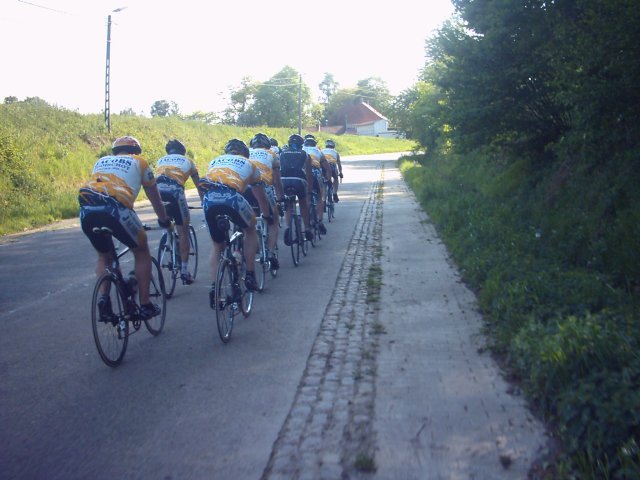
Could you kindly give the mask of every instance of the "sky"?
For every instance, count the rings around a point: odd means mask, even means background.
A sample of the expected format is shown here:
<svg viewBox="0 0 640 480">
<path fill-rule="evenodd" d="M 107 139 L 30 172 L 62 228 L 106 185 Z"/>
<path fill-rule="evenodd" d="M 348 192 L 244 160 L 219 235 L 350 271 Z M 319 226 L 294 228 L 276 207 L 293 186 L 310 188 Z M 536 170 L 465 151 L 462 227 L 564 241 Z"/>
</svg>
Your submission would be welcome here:
<svg viewBox="0 0 640 480">
<path fill-rule="evenodd" d="M 414 84 L 425 61 L 425 41 L 454 11 L 449 0 L 396 0 L 385 2 L 366 0 L 325 0 L 314 2 L 295 0 L 216 0 L 0 0 L 0 42 L 2 46 L 3 72 L 0 76 L 0 101 L 8 96 L 23 98 L 37 96 L 52 104 L 83 113 L 104 112 L 107 17 L 112 14 L 110 68 L 110 109 L 112 114 L 128 109 L 148 117 L 152 103 L 158 100 L 174 101 L 184 115 L 195 111 L 221 112 L 228 103 L 229 91 L 238 87 L 243 77 L 265 82 L 288 64 L 298 71 L 315 96 L 319 96 L 318 85 L 329 71 L 342 88 L 355 87 L 359 80 L 377 76 L 385 81 L 391 94 L 396 95 Z"/>
</svg>

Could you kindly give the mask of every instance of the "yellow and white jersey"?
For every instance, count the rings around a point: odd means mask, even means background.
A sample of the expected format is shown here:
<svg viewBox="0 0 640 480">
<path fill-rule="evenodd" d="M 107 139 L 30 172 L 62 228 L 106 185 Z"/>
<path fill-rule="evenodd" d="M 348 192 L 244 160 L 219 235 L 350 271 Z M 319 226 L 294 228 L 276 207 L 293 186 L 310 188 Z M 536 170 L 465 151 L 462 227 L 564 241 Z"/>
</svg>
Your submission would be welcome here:
<svg viewBox="0 0 640 480">
<path fill-rule="evenodd" d="M 111 155 L 100 158 L 94 166 L 90 180 L 82 186 L 103 195 L 113 197 L 128 208 L 132 208 L 135 200 L 142 186 L 148 187 L 155 184 L 155 179 L 153 171 L 146 160 L 136 155 L 123 154 L 119 155 Z"/>
<path fill-rule="evenodd" d="M 337 166 L 338 152 L 334 149 L 330 148 L 326 148 L 322 150 L 322 152 L 327 160 L 330 164 L 336 164 Z"/>
<path fill-rule="evenodd" d="M 260 170 L 248 159 L 240 155 L 223 154 L 210 162 L 206 176 L 209 181 L 229 186 L 240 193 L 244 193 L 248 185 L 255 184 L 261 180 Z"/>
<path fill-rule="evenodd" d="M 192 160 L 183 155 L 175 154 L 172 154 L 161 157 L 156 164 L 156 176 L 164 175 L 177 182 L 180 186 L 184 186 L 185 182 L 195 173 L 197 173 L 197 168 Z"/>
<path fill-rule="evenodd" d="M 255 149 L 251 148 L 249 158 L 256 166 L 260 171 L 262 179 L 265 183 L 265 185 L 272 185 L 273 181 L 273 168 L 280 168 L 279 157 L 276 153 L 269 149 L 259 148 Z"/>
<path fill-rule="evenodd" d="M 321 168 L 321 164 L 320 162 L 322 155 L 321 151 L 316 145 L 315 147 L 311 146 L 303 146 L 303 150 L 307 152 L 311 159 L 311 166 L 317 168 Z"/>
</svg>

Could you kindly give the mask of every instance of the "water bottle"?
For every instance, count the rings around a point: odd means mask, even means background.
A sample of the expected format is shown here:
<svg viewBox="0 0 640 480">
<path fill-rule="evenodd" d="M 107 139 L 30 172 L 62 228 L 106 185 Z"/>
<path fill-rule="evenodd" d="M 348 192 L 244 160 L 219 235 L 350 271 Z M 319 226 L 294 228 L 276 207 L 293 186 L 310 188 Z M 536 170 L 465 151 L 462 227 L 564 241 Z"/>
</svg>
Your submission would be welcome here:
<svg viewBox="0 0 640 480">
<path fill-rule="evenodd" d="M 127 280 L 127 286 L 129 291 L 129 295 L 134 298 L 137 292 L 137 280 L 135 276 L 135 271 L 130 271 Z"/>
</svg>

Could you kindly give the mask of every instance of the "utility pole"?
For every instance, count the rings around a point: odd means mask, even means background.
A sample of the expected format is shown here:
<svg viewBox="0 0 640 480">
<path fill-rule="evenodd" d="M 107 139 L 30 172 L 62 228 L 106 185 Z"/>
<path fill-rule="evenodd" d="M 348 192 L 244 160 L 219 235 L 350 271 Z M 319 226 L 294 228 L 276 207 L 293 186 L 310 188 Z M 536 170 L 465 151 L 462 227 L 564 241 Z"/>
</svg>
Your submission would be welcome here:
<svg viewBox="0 0 640 480">
<path fill-rule="evenodd" d="M 298 132 L 299 136 L 301 134 L 302 120 L 301 116 L 302 114 L 302 107 L 301 103 L 302 95 L 302 77 L 300 73 L 299 78 L 298 99 Z"/>
<path fill-rule="evenodd" d="M 111 133 L 110 104 L 110 54 L 111 32 L 111 27 L 112 21 L 109 13 L 107 21 L 107 32 L 106 55 L 105 84 L 105 98 L 104 117 L 108 132 Z M 117 13 L 127 8 L 126 6 L 112 10 L 112 13 Z"/>
<path fill-rule="evenodd" d="M 107 30 L 106 57 L 105 85 L 105 96 L 104 117 L 106 126 L 109 133 L 111 132 L 110 107 L 110 53 L 111 31 L 111 14 L 108 15 Z"/>
</svg>

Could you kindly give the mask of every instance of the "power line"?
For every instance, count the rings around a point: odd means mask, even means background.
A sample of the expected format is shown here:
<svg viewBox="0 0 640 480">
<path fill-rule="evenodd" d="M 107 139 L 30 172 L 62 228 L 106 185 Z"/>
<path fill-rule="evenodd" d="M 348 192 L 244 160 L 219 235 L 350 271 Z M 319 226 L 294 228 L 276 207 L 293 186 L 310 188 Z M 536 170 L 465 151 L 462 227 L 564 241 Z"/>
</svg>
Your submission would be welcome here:
<svg viewBox="0 0 640 480">
<path fill-rule="evenodd" d="M 18 0 L 19 3 L 30 5 L 35 7 L 62 14 L 71 15 L 71 13 L 66 11 L 59 10 L 49 7 L 30 2 L 29 2 L 25 0 Z"/>
</svg>

